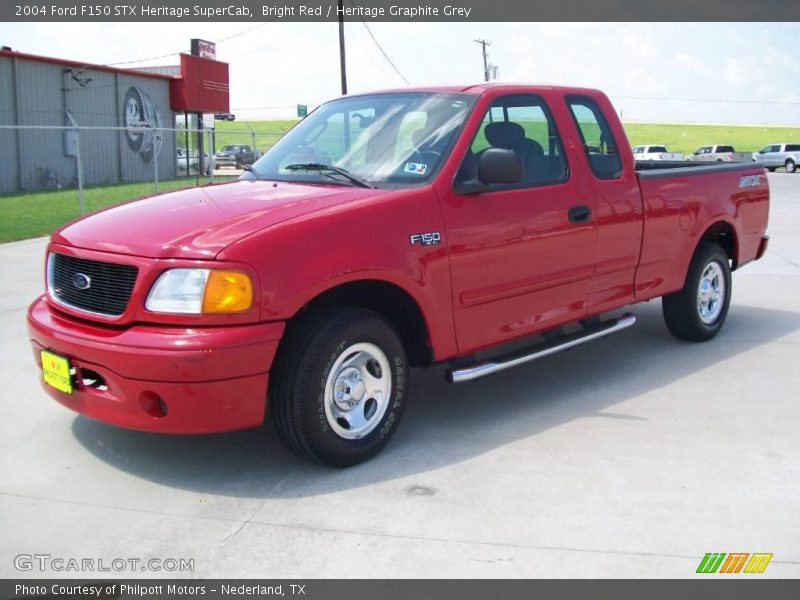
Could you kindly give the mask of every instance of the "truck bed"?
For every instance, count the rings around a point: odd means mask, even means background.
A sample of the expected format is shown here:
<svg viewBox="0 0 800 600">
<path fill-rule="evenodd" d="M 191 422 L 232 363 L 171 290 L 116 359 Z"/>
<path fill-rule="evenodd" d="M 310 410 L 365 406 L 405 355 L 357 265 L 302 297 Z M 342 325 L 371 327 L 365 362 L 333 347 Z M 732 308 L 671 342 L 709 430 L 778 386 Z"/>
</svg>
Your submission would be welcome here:
<svg viewBox="0 0 800 600">
<path fill-rule="evenodd" d="M 756 258 L 763 233 L 767 225 L 769 192 L 765 169 L 757 163 L 714 163 L 675 161 L 639 161 L 634 164 L 642 196 L 644 220 L 642 250 L 636 277 L 636 298 L 642 300 L 657 297 L 681 289 L 691 255 L 710 222 L 726 229 L 725 235 L 733 252 L 733 269 Z"/>
</svg>

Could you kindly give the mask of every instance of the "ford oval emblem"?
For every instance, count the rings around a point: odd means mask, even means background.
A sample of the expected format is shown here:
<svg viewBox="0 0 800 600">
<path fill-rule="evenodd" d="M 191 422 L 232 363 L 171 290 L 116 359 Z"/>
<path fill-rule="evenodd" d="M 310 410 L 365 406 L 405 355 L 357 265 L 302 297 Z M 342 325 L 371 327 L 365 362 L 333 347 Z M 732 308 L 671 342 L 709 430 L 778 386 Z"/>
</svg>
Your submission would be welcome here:
<svg viewBox="0 0 800 600">
<path fill-rule="evenodd" d="M 82 273 L 77 273 L 72 277 L 72 282 L 74 287 L 80 290 L 85 290 L 90 288 L 91 284 L 91 279 L 86 275 Z"/>
</svg>

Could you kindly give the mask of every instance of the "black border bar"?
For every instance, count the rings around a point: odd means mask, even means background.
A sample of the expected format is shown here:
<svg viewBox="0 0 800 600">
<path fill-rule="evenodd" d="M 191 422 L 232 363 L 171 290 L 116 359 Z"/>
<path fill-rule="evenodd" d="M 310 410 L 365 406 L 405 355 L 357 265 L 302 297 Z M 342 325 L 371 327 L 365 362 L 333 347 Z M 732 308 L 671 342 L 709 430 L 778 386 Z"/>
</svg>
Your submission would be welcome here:
<svg viewBox="0 0 800 600">
<path fill-rule="evenodd" d="M 583 600 L 706 600 L 720 598 L 727 600 L 751 600 L 761 598 L 772 600 L 795 600 L 800 597 L 800 580 L 781 580 L 763 579 L 759 576 L 730 576 L 709 575 L 693 580 L 381 580 L 255 580 L 232 580 L 214 579 L 192 580 L 85 580 L 74 579 L 0 580 L 0 600 L 192 600 L 198 598 L 206 600 L 271 600 L 275 598 L 306 600 L 453 600 L 565 600 L 573 598 Z M 270 589 L 271 593 L 237 593 L 241 586 Z M 40 593 L 21 593 L 19 585 L 39 588 Z M 80 587 L 100 591 L 92 593 L 68 592 Z M 223 586 L 238 588 L 235 594 L 222 594 Z M 123 585 L 138 591 L 124 592 Z M 146 588 L 159 589 L 148 593 Z"/>
<path fill-rule="evenodd" d="M 376 22 L 412 22 L 416 21 L 453 22 L 628 22 L 634 21 L 707 22 L 800 21 L 800 3 L 795 0 L 488 0 L 344 0 L 345 20 Z M 3 0 L 0 4 L 0 21 L 15 22 L 202 22 L 241 21 L 245 22 L 284 21 L 306 22 L 338 20 L 338 0 Z"/>
</svg>

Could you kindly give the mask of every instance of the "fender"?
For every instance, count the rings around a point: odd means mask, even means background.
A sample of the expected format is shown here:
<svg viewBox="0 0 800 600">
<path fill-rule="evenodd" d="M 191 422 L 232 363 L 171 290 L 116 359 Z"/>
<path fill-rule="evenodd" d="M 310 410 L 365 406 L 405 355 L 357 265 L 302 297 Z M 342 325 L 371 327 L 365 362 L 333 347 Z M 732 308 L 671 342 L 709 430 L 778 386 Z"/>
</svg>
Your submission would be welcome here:
<svg viewBox="0 0 800 600">
<path fill-rule="evenodd" d="M 312 213 L 259 231 L 230 245 L 218 258 L 228 260 L 235 256 L 250 265 L 260 274 L 261 296 L 260 317 L 262 321 L 289 320 L 304 306 L 319 295 L 344 284 L 364 280 L 382 281 L 396 286 L 409 295 L 420 308 L 429 333 L 434 355 L 438 359 L 457 354 L 453 321 L 449 261 L 443 223 L 436 196 L 429 185 Z M 440 242 L 435 244 L 413 243 L 412 236 L 422 232 L 440 233 Z"/>
</svg>

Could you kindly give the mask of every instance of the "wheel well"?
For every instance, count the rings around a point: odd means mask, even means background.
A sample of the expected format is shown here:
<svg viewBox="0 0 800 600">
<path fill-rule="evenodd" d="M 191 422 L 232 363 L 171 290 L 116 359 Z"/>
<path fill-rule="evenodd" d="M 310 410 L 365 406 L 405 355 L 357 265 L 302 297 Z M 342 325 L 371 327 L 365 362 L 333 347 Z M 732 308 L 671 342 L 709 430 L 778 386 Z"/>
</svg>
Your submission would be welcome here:
<svg viewBox="0 0 800 600">
<path fill-rule="evenodd" d="M 725 252 L 732 263 L 732 269 L 735 269 L 737 265 L 737 243 L 736 234 L 732 226 L 728 223 L 723 221 L 719 221 L 708 228 L 704 233 L 701 239 L 705 241 L 711 241 L 720 245 Z"/>
<path fill-rule="evenodd" d="M 412 366 L 426 366 L 432 362 L 432 355 L 427 327 L 421 310 L 418 304 L 405 290 L 389 282 L 374 280 L 361 280 L 340 285 L 321 294 L 310 301 L 294 317 L 323 307 L 338 306 L 355 306 L 375 311 L 392 323 L 399 335 L 408 354 L 409 362 Z"/>
</svg>

